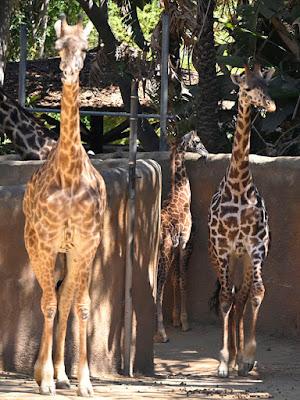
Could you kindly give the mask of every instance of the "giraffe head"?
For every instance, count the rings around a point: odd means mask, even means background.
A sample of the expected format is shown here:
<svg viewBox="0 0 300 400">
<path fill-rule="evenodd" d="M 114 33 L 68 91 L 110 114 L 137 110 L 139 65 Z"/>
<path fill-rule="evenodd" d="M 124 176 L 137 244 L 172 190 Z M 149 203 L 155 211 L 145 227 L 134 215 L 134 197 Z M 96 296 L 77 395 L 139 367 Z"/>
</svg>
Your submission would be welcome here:
<svg viewBox="0 0 300 400">
<path fill-rule="evenodd" d="M 197 131 L 191 131 L 183 136 L 179 139 L 178 140 L 178 146 L 180 150 L 184 151 L 197 153 L 202 156 L 206 158 L 208 154 L 207 150 L 206 149 L 202 143 L 199 137 L 196 132 Z"/>
<path fill-rule="evenodd" d="M 89 22 L 85 28 L 83 27 L 81 18 L 75 26 L 69 26 L 64 15 L 54 25 L 57 37 L 55 45 L 56 50 L 58 50 L 61 58 L 60 67 L 63 74 L 62 79 L 64 83 L 75 83 L 79 78 L 79 74 L 84 62 L 88 45 L 88 37 L 93 25 Z"/>
<path fill-rule="evenodd" d="M 240 100 L 241 103 L 247 105 L 253 105 L 264 109 L 269 112 L 272 112 L 276 110 L 276 106 L 274 101 L 270 97 L 268 93 L 268 84 L 274 72 L 272 68 L 266 71 L 262 72 L 259 65 L 256 64 L 252 72 L 246 64 L 245 69 L 245 73 L 241 75 L 231 75 L 231 78 L 234 83 L 239 86 Z"/>
</svg>

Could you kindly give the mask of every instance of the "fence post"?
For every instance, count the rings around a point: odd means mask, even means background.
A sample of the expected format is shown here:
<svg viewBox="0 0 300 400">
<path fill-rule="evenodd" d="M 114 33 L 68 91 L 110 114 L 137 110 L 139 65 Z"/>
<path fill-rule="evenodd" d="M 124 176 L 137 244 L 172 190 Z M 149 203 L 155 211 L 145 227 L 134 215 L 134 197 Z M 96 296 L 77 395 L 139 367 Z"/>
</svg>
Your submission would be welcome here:
<svg viewBox="0 0 300 400">
<path fill-rule="evenodd" d="M 134 259 L 134 245 L 135 215 L 136 207 L 135 203 L 136 189 L 135 185 L 136 179 L 136 163 L 137 141 L 137 122 L 138 118 L 137 114 L 138 110 L 138 80 L 132 80 L 131 87 L 130 123 L 129 154 L 128 196 L 127 217 L 127 232 L 126 255 L 125 289 L 125 300 L 124 323 L 124 374 L 128 376 L 132 376 L 133 368 L 131 356 L 132 336 L 132 317 L 133 313 L 132 300 L 132 275 Z"/>
<path fill-rule="evenodd" d="M 25 107 L 26 93 L 26 69 L 27 47 L 27 30 L 26 26 L 23 22 L 20 26 L 20 51 L 19 72 L 18 94 L 18 96 L 19 104 L 23 107 Z"/>
<path fill-rule="evenodd" d="M 161 64 L 161 85 L 160 108 L 160 140 L 159 149 L 160 151 L 167 150 L 168 147 L 166 137 L 167 120 L 168 96 L 168 67 L 169 45 L 169 17 L 168 13 L 164 11 L 162 15 L 162 41 Z"/>
</svg>

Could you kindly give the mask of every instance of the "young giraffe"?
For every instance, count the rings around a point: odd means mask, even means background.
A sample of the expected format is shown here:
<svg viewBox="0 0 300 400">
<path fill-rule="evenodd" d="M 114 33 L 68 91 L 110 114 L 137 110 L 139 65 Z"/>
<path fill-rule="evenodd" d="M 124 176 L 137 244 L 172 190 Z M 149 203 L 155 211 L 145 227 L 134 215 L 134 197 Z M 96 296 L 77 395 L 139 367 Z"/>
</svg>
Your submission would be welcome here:
<svg viewBox="0 0 300 400">
<path fill-rule="evenodd" d="M 65 372 L 64 359 L 64 351 L 67 320 L 72 302 L 75 301 L 75 308 L 79 321 L 79 339 L 78 394 L 82 396 L 92 395 L 93 391 L 90 380 L 87 359 L 87 323 L 90 309 L 89 284 L 92 263 L 100 241 L 103 218 L 106 202 L 106 192 L 104 180 L 92 165 L 81 143 L 79 124 L 79 73 L 82 68 L 88 43 L 87 38 L 90 26 L 83 30 L 81 22 L 74 26 L 69 26 L 64 18 L 55 24 L 57 36 L 56 47 L 61 57 L 60 67 L 62 74 L 63 90 L 61 104 L 61 118 L 60 137 L 57 145 L 50 154 L 48 159 L 34 175 L 27 186 L 23 206 L 26 219 L 25 228 L 25 243 L 33 270 L 42 289 L 41 307 L 44 317 L 44 325 L 39 354 L 34 369 L 35 378 L 40 387 L 40 394 L 53 394 L 55 391 L 54 376 L 57 380 L 56 387 L 61 388 L 69 387 L 69 381 Z M 57 253 L 67 253 L 67 269 L 60 273 L 64 275 L 56 279 L 54 270 Z M 58 320 L 56 340 L 56 355 L 53 369 L 52 355 L 53 326 L 58 304 Z M 55 290 L 57 281 L 63 279 L 58 295 Z"/>
<path fill-rule="evenodd" d="M 248 67 L 245 68 L 245 74 L 240 76 L 232 76 L 233 82 L 239 86 L 239 99 L 237 123 L 230 164 L 225 176 L 221 182 L 218 190 L 212 198 L 209 213 L 209 253 L 219 281 L 219 298 L 220 308 L 223 319 L 223 347 L 220 353 L 220 362 L 218 372 L 220 377 L 227 377 L 229 372 L 229 365 L 234 366 L 237 355 L 238 371 L 239 375 L 246 375 L 253 368 L 256 346 L 256 325 L 259 308 L 262 302 L 265 290 L 262 279 L 262 265 L 268 253 L 270 238 L 268 219 L 263 199 L 259 194 L 253 182 L 249 164 L 250 136 L 250 113 L 251 105 L 263 108 L 267 111 L 272 112 L 276 109 L 275 103 L 271 100 L 267 92 L 267 84 L 273 73 L 273 69 L 263 74 L 259 66 L 255 66 L 254 71 L 250 71 Z M 243 318 L 246 301 L 250 298 L 252 310 L 249 339 L 244 349 L 244 339 Z M 243 257 L 244 265 L 241 285 L 237 289 L 235 280 L 237 272 L 235 261 L 238 257 Z M 237 327 L 238 350 L 236 348 L 236 323 Z"/>
<path fill-rule="evenodd" d="M 43 160 L 47 158 L 50 152 L 56 143 L 57 137 L 54 132 L 41 125 L 35 117 L 27 111 L 22 108 L 19 104 L 8 97 L 0 87 L 0 131 L 6 134 L 10 140 L 11 140 L 16 151 L 20 156 L 22 160 L 28 160 L 39 159 Z"/>
<path fill-rule="evenodd" d="M 185 275 L 189 249 L 187 245 L 190 238 L 192 223 L 190 208 L 191 198 L 191 192 L 184 159 L 186 151 L 196 152 L 202 156 L 207 156 L 207 152 L 196 133 L 192 131 L 181 138 L 171 145 L 171 155 L 170 157 L 172 170 L 171 183 L 171 191 L 167 199 L 164 201 L 161 213 L 161 223 L 160 256 L 158 266 L 156 302 L 157 314 L 157 333 L 154 339 L 158 342 L 167 342 L 168 338 L 166 334 L 163 322 L 162 305 L 164 288 L 167 276 L 170 270 L 172 271 L 172 279 L 174 295 L 173 320 L 173 326 L 182 326 L 182 330 L 185 331 L 189 329 L 186 307 L 186 280 Z M 176 295 L 178 287 L 179 282 L 181 296 L 180 319 L 179 318 L 179 308 L 176 299 Z"/>
</svg>

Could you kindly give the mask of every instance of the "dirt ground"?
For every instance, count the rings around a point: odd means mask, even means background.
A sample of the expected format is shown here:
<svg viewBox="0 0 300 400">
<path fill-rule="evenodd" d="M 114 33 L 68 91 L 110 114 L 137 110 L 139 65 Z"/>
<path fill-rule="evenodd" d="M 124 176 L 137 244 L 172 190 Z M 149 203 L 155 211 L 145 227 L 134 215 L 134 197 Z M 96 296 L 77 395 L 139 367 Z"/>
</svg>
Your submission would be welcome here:
<svg viewBox="0 0 300 400">
<path fill-rule="evenodd" d="M 246 400 L 261 399 L 300 400 L 300 341 L 290 339 L 259 335 L 258 339 L 257 366 L 248 378 L 240 378 L 234 374 L 228 379 L 219 379 L 216 374 L 218 364 L 217 360 L 220 340 L 220 329 L 215 326 L 193 326 L 191 331 L 183 333 L 172 328 L 168 328 L 170 343 L 155 345 L 155 377 L 115 378 L 94 379 L 93 384 L 95 393 L 94 400 L 110 398 L 123 400 L 132 399 L 167 399 L 194 398 L 215 400 L 219 399 L 234 400 L 242 399 Z M 42 400 L 50 397 L 38 395 L 37 387 L 32 378 L 15 374 L 2 372 L 0 376 L 0 399 L 15 400 L 29 399 L 34 400 Z M 57 390 L 56 400 L 73 399 L 76 395 L 76 381 L 72 381 L 72 388 L 68 390 Z"/>
</svg>

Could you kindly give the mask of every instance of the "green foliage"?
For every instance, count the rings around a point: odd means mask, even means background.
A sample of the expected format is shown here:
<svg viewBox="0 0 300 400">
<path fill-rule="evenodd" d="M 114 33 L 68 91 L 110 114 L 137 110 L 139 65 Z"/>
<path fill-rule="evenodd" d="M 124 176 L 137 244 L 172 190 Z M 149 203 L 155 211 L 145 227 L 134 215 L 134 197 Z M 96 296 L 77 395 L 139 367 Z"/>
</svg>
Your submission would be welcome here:
<svg viewBox="0 0 300 400">
<path fill-rule="evenodd" d="M 217 61 L 224 78 L 220 79 L 221 88 L 220 92 L 222 100 L 232 100 L 232 94 L 233 86 L 230 81 L 230 71 L 241 68 L 246 63 L 252 64 L 256 62 L 265 67 L 275 67 L 276 71 L 275 77 L 271 82 L 269 90 L 271 97 L 276 101 L 277 109 L 276 113 L 257 115 L 254 132 L 261 132 L 257 142 L 264 148 L 272 148 L 272 155 L 279 154 L 300 154 L 300 139 L 297 145 L 292 147 L 283 142 L 289 139 L 295 143 L 295 139 L 300 138 L 299 123 L 300 118 L 298 97 L 300 92 L 300 71 L 295 49 L 300 49 L 299 32 L 293 27 L 293 23 L 300 14 L 300 6 L 296 2 L 289 2 L 289 9 L 287 2 L 283 0 L 255 0 L 226 12 L 220 16 L 220 9 L 217 10 L 219 32 L 216 36 L 217 42 Z M 234 123 L 224 123 L 223 126 L 228 136 L 234 128 Z M 283 40 L 282 36 L 277 27 L 276 22 L 280 24 L 287 40 Z M 293 42 L 292 46 L 287 44 Z"/>
<path fill-rule="evenodd" d="M 38 30 L 34 37 L 33 33 L 36 22 L 34 17 L 38 11 L 33 9 L 33 2 L 29 0 L 19 1 L 19 6 L 15 11 L 10 27 L 11 39 L 8 51 L 8 61 L 18 61 L 20 52 L 19 39 L 20 26 L 22 23 L 27 25 L 27 30 L 28 48 L 27 46 L 28 59 L 34 59 L 38 57 L 38 52 L 39 48 L 42 44 L 43 36 L 43 32 Z M 48 14 L 48 21 L 46 29 L 44 48 L 45 47 L 44 57 L 56 56 L 57 54 L 54 48 L 54 44 L 56 39 L 56 35 L 54 29 L 54 24 L 63 12 L 66 15 L 70 24 L 76 23 L 79 15 L 82 15 L 85 23 L 89 20 L 88 19 L 76 0 L 69 0 L 68 2 L 61 0 L 53 0 L 49 2 Z M 89 38 L 90 46 L 93 47 L 98 44 L 98 34 L 94 28 Z"/>
<path fill-rule="evenodd" d="M 138 18 L 145 38 L 148 42 L 155 27 L 159 20 L 161 9 L 157 0 L 151 0 L 151 2 L 145 4 L 143 8 L 137 8 Z M 132 38 L 130 30 L 126 28 L 123 22 L 123 19 L 119 5 L 115 1 L 111 0 L 108 3 L 109 23 L 113 32 L 118 40 L 129 44 L 132 46 L 136 46 Z"/>
</svg>

